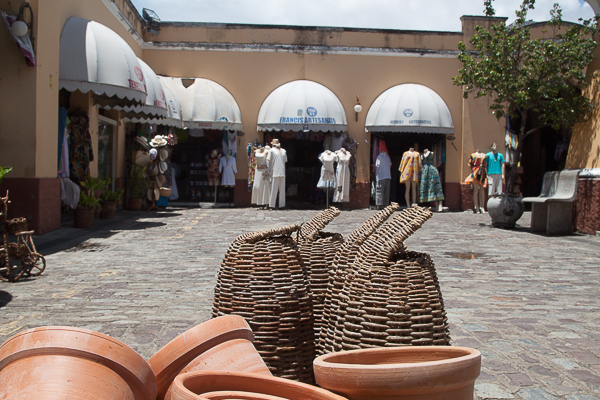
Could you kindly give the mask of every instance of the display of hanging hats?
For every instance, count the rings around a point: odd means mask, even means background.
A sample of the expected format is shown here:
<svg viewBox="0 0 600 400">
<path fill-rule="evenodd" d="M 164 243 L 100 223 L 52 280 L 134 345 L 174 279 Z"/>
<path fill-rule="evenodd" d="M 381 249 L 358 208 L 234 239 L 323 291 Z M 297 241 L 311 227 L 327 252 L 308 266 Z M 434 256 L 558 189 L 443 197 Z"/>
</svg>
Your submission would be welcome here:
<svg viewBox="0 0 600 400">
<path fill-rule="evenodd" d="M 150 146 L 155 147 L 160 147 L 164 146 L 168 144 L 167 140 L 161 135 L 156 135 L 150 142 Z"/>
<path fill-rule="evenodd" d="M 156 176 L 155 180 L 158 186 L 161 186 L 166 180 L 165 176 L 162 174 L 160 174 Z"/>
<path fill-rule="evenodd" d="M 160 173 L 165 173 L 163 172 L 167 171 L 168 167 L 167 163 L 163 161 L 162 161 L 157 165 L 159 165 L 159 169 Z"/>
<path fill-rule="evenodd" d="M 139 144 L 145 149 L 148 150 L 150 146 L 149 146 L 147 138 L 142 136 L 137 136 L 134 140 Z"/>
<path fill-rule="evenodd" d="M 153 149 L 155 148 L 151 149 L 150 148 L 149 154 L 148 152 L 150 160 L 153 161 L 157 158 L 158 154 L 158 153 L 157 149 Z"/>
<path fill-rule="evenodd" d="M 161 149 L 159 153 L 159 157 L 160 161 L 164 161 L 168 158 L 169 154 L 169 151 L 166 149 Z"/>
<path fill-rule="evenodd" d="M 272 140 L 271 144 L 274 145 L 278 145 L 280 144 L 279 140 L 275 138 L 275 139 Z"/>
<path fill-rule="evenodd" d="M 135 164 L 139 165 L 144 167 L 151 163 L 151 160 L 148 152 L 140 150 L 137 150 L 135 154 Z"/>
</svg>

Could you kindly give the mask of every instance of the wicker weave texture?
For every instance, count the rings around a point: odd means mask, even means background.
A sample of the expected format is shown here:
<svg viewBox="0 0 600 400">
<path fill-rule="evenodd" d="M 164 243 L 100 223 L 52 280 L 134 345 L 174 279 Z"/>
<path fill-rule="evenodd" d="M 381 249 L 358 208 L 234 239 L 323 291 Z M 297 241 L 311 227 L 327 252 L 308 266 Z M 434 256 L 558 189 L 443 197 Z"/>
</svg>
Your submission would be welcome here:
<svg viewBox="0 0 600 400">
<path fill-rule="evenodd" d="M 314 319 L 312 313 L 312 302 L 309 291 L 309 280 L 295 241 L 290 235 L 300 229 L 300 225 L 296 224 L 284 228 L 250 233 L 241 235 L 232 242 L 222 262 L 218 275 L 212 317 L 230 314 L 240 315 L 247 320 L 255 335 L 255 346 L 272 373 L 276 376 L 309 383 L 313 382 L 312 363 L 314 356 Z"/>
<path fill-rule="evenodd" d="M 340 215 L 340 210 L 335 207 L 330 207 L 327 209 L 322 211 L 305 223 L 302 226 L 298 234 L 299 243 L 308 240 L 313 240 L 313 236 L 315 236 L 331 222 L 332 222 L 334 218 Z"/>
</svg>

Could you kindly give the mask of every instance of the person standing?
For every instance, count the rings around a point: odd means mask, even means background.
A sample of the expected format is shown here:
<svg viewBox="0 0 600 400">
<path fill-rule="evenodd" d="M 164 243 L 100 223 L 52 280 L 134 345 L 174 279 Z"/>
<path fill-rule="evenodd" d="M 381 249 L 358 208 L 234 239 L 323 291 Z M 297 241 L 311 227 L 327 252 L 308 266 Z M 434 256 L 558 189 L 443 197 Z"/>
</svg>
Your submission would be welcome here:
<svg viewBox="0 0 600 400">
<path fill-rule="evenodd" d="M 491 151 L 486 154 L 486 168 L 488 183 L 488 196 L 503 194 L 503 185 L 505 178 L 505 160 L 502 154 L 497 152 L 497 144 L 493 143 L 491 146 Z"/>
<path fill-rule="evenodd" d="M 392 163 L 390 158 L 384 141 L 382 139 L 379 143 L 379 154 L 375 162 L 376 172 L 376 206 L 380 209 L 389 205 L 389 199 L 391 183 L 391 169 Z"/>
</svg>

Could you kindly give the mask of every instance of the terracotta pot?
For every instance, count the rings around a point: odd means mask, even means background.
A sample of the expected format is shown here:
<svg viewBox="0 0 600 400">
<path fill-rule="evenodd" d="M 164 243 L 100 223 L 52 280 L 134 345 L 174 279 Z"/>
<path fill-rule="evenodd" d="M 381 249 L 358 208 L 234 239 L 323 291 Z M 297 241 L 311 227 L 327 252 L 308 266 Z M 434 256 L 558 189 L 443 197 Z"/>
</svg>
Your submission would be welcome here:
<svg viewBox="0 0 600 400">
<path fill-rule="evenodd" d="M 99 204 L 101 204 L 100 217 L 102 219 L 112 219 L 115 217 L 117 202 L 112 202 L 104 201 Z"/>
<path fill-rule="evenodd" d="M 462 400 L 472 400 L 474 393 L 474 382 L 480 373 L 481 355 L 478 350 L 462 347 L 438 346 L 404 346 L 346 351 L 327 354 L 316 358 L 314 362 L 314 371 L 317 384 L 324 388 L 343 395 L 352 400 L 375 399 L 439 400 L 445 399 Z"/>
<path fill-rule="evenodd" d="M 345 398 L 328 391 L 314 386 L 282 378 L 270 377 L 263 375 L 241 372 L 209 371 L 203 372 L 193 372 L 178 375 L 173 384 L 172 400 L 196 400 L 206 398 L 204 394 L 212 396 L 214 392 L 228 391 L 239 392 L 248 392 L 258 396 L 263 395 L 279 397 L 292 400 L 299 399 L 326 400 L 341 400 Z M 271 397 L 254 397 L 258 399 L 271 399 Z"/>
<path fill-rule="evenodd" d="M 128 201 L 128 209 L 134 211 L 140 211 L 142 207 L 143 199 L 134 198 L 130 198 Z"/>
<path fill-rule="evenodd" d="M 158 400 L 163 400 L 171 384 L 177 375 L 200 355 L 214 347 L 234 339 L 244 339 L 249 342 L 254 338 L 249 326 L 243 318 L 235 315 L 228 315 L 213 319 L 198 325 L 175 338 L 153 355 L 148 361 L 156 377 L 158 385 Z M 234 360 L 219 360 L 223 363 L 233 362 L 240 358 L 241 354 L 222 354 L 232 358 Z"/>
<path fill-rule="evenodd" d="M 95 208 L 91 208 L 79 206 L 74 210 L 74 227 L 78 228 L 87 229 L 91 229 L 92 223 L 94 216 Z"/>
<path fill-rule="evenodd" d="M 516 223 L 524 213 L 525 207 L 522 201 L 522 198 L 514 195 L 503 194 L 490 197 L 486 207 L 489 214 L 492 220 L 492 226 L 499 228 L 506 228 L 510 229 L 515 228 Z"/>
<path fill-rule="evenodd" d="M 197 357 L 184 368 L 180 373 L 204 371 L 213 371 L 246 372 L 272 376 L 270 371 L 254 346 L 249 340 L 243 339 L 234 339 L 216 346 Z M 165 400 L 171 400 L 171 384 L 165 396 Z"/>
<path fill-rule="evenodd" d="M 16 400 L 48 398 L 57 399 L 88 400 L 107 399 L 144 400 L 154 400 L 156 396 L 156 380 L 149 366 L 142 357 L 126 345 L 108 336 L 90 330 L 67 327 L 43 327 L 24 331 L 13 336 L 0 346 L 0 382 L 2 382 L 1 399 L 6 400 Z"/>
<path fill-rule="evenodd" d="M 216 391 L 214 392 L 203 393 L 202 396 L 198 396 L 198 398 L 209 400 L 288 400 L 282 397 L 248 392 L 236 391 Z"/>
</svg>

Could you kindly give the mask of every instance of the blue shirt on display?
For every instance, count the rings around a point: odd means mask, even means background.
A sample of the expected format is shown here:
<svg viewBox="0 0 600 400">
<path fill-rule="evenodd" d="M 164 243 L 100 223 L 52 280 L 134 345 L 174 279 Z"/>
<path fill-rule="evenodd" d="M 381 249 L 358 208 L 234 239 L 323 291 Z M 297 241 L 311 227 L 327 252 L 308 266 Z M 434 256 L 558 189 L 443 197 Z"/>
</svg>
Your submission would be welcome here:
<svg viewBox="0 0 600 400">
<path fill-rule="evenodd" d="M 502 174 L 502 165 L 505 161 L 503 155 L 499 153 L 490 152 L 486 154 L 487 174 Z"/>
</svg>

